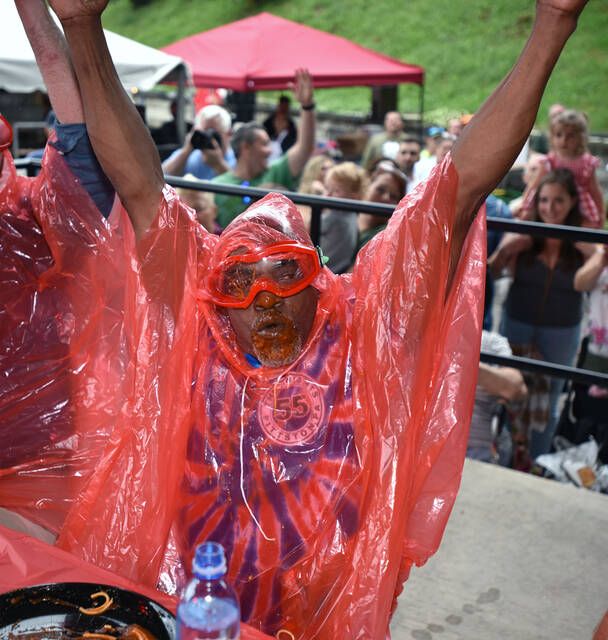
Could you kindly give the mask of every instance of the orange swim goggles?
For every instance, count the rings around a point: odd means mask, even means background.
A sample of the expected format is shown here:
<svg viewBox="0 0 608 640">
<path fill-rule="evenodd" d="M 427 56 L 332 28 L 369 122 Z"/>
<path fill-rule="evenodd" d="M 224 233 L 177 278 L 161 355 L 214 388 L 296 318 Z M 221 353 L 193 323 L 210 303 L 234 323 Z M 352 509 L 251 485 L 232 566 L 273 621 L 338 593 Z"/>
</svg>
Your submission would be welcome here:
<svg viewBox="0 0 608 640">
<path fill-rule="evenodd" d="M 315 248 L 295 242 L 285 242 L 252 250 L 242 254 L 229 256 L 205 278 L 203 296 L 218 306 L 236 308 L 245 308 L 249 306 L 260 291 L 267 291 L 281 297 L 288 297 L 301 291 L 311 284 L 320 272 L 324 258 Z"/>
</svg>

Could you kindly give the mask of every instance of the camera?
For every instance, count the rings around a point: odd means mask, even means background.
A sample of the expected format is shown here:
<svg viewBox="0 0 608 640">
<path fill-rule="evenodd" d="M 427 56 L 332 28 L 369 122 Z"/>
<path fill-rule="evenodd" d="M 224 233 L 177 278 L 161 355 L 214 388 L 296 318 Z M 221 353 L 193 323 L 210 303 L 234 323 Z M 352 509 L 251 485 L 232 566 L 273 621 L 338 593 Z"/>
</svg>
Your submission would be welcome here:
<svg viewBox="0 0 608 640">
<path fill-rule="evenodd" d="M 222 145 L 221 135 L 214 129 L 210 128 L 203 131 L 195 130 L 191 138 L 191 144 L 195 149 L 206 150 L 214 149 L 213 139 L 221 149 Z"/>
</svg>

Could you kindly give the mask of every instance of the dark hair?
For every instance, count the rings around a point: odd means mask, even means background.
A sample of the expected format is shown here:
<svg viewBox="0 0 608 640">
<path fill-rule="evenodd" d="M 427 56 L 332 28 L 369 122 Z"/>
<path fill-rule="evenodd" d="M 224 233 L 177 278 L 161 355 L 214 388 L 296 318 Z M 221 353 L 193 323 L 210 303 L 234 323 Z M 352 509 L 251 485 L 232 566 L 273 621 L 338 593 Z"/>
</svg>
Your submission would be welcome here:
<svg viewBox="0 0 608 640">
<path fill-rule="evenodd" d="M 422 149 L 422 145 L 419 139 L 412 136 L 408 136 L 400 141 L 400 145 L 406 143 L 410 144 L 413 143 L 417 144 Z"/>
<path fill-rule="evenodd" d="M 256 133 L 259 131 L 265 131 L 264 127 L 256 122 L 249 122 L 242 125 L 237 129 L 235 131 L 232 136 L 231 143 L 232 148 L 237 159 L 239 158 L 241 150 L 243 144 L 251 144 L 255 142 L 256 138 Z"/>
<path fill-rule="evenodd" d="M 538 206 L 541 190 L 547 184 L 559 184 L 565 189 L 569 196 L 575 200 L 574 204 L 564 222 L 564 225 L 573 226 L 580 226 L 582 222 L 582 216 L 580 212 L 578 191 L 573 173 L 568 168 L 558 168 L 546 174 L 540 181 L 534 197 L 534 203 L 535 219 L 539 221 L 538 212 Z"/>
<path fill-rule="evenodd" d="M 546 174 L 540 181 L 534 197 L 534 221 L 540 221 L 538 214 L 538 206 L 541 192 L 544 186 L 548 184 L 556 184 L 560 185 L 565 189 L 569 196 L 574 199 L 574 203 L 563 224 L 567 226 L 581 226 L 582 221 L 582 217 L 579 206 L 579 199 L 577 187 L 573 173 L 569 169 L 563 168 L 558 168 Z M 569 268 L 580 266 L 581 258 L 581 254 L 570 239 L 563 239 L 561 245 L 559 259 Z M 536 255 L 542 251 L 545 245 L 545 239 L 541 237 L 533 237 L 532 253 Z"/>
</svg>

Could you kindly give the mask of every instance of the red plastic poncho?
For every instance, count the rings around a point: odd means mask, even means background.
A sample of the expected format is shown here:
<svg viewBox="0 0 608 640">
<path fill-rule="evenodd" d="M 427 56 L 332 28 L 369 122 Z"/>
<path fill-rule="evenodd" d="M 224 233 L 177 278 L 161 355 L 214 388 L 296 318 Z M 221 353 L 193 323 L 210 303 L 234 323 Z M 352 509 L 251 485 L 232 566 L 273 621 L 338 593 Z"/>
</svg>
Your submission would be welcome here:
<svg viewBox="0 0 608 640">
<path fill-rule="evenodd" d="M 313 284 L 320 292 L 316 321 L 301 356 L 285 370 L 253 369 L 236 348 L 232 330 L 223 313 L 200 300 L 200 284 L 208 268 L 245 238 L 265 245 L 288 238 L 307 242 L 299 215 L 285 197 L 270 195 L 234 221 L 220 238 L 206 234 L 167 187 L 156 222 L 136 250 L 128 238 L 88 247 L 98 266 L 117 263 L 116 256 L 124 252 L 123 294 L 113 329 L 121 340 L 103 340 L 103 358 L 87 359 L 91 376 L 84 394 L 80 371 L 74 371 L 74 402 L 79 422 L 97 434 L 92 401 L 109 390 L 107 375 L 115 388 L 107 413 L 114 415 L 111 432 L 95 461 L 95 473 L 86 470 L 84 486 L 61 531 L 59 545 L 92 562 L 149 585 L 157 584 L 172 522 L 178 548 L 187 557 L 196 542 L 209 537 L 224 543 L 230 555 L 230 578 L 240 594 L 244 616 L 252 624 L 273 632 L 286 628 L 297 638 L 385 638 L 392 602 L 412 564 L 422 564 L 437 549 L 459 485 L 476 382 L 485 260 L 485 237 L 482 219 L 474 222 L 449 294 L 446 288 L 457 181 L 456 171 L 448 158 L 425 185 L 402 201 L 385 231 L 374 238 L 359 255 L 352 276 L 335 276 L 325 269 Z M 115 210 L 110 219 L 119 230 L 125 224 L 124 212 Z M 100 311 L 104 300 L 93 298 L 88 305 Z M 71 200 L 72 215 L 78 215 L 79 200 Z M 95 376 L 95 367 L 109 362 L 101 376 Z"/>
<path fill-rule="evenodd" d="M 16 511 L 56 533 L 60 529 L 84 481 L 92 471 L 109 436 L 120 400 L 120 363 L 110 366 L 103 360 L 119 348 L 124 306 L 124 239 L 107 224 L 54 149 L 49 147 L 54 169 L 49 171 L 48 163 L 36 179 L 17 175 L 10 153 L 4 152 L 0 189 L 0 343 L 0 442 L 0 506 Z M 96 257 L 103 252 L 107 261 L 101 271 Z M 78 214 L 71 207 L 77 202 Z"/>
</svg>

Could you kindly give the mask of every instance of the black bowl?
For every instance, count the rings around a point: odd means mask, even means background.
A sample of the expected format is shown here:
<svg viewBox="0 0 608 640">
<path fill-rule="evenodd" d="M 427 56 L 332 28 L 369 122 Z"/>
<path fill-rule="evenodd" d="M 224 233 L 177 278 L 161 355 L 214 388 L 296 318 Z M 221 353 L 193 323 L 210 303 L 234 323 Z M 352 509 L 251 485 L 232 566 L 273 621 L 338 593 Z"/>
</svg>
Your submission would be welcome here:
<svg viewBox="0 0 608 640">
<path fill-rule="evenodd" d="M 99 632 L 107 624 L 111 630 L 123 630 L 129 625 L 137 625 L 149 633 L 157 640 L 175 640 L 175 618 L 168 610 L 143 595 L 116 587 L 94 583 L 55 583 L 24 588 L 0 595 L 0 636 L 2 640 L 22 635 L 47 632 L 49 638 L 78 638 L 83 632 Z M 113 601 L 112 605 L 101 614 L 89 615 L 81 613 L 78 607 L 91 608 L 104 603 L 102 598 L 91 599 L 91 595 L 101 591 L 106 592 Z M 57 635 L 60 630 L 64 635 Z"/>
</svg>

